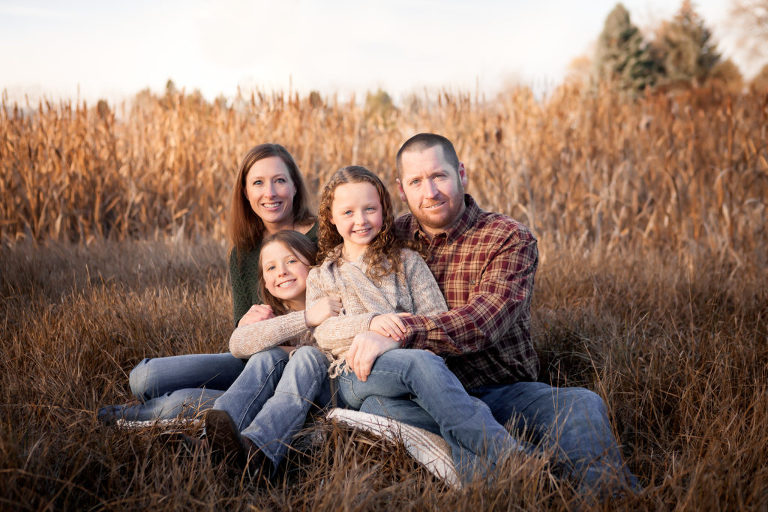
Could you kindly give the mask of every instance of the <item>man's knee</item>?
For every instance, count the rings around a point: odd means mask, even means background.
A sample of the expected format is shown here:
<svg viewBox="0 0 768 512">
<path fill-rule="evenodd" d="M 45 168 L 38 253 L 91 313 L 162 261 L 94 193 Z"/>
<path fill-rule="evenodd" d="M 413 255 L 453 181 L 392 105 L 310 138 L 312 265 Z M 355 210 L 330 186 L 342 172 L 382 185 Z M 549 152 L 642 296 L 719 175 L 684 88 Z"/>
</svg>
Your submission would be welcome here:
<svg viewBox="0 0 768 512">
<path fill-rule="evenodd" d="M 602 398 L 595 393 L 584 388 L 569 388 L 564 398 L 558 400 L 561 405 L 558 415 L 558 433 L 561 437 L 561 442 L 568 451 L 573 449 L 572 444 L 579 448 L 575 451 L 600 452 L 609 448 L 614 445 L 613 437 L 608 419 L 606 405 Z"/>
<path fill-rule="evenodd" d="M 568 394 L 565 403 L 570 414 L 575 414 L 584 418 L 599 418 L 601 421 L 607 417 L 607 411 L 605 403 L 601 397 L 596 393 L 585 388 L 577 387 L 572 388 L 567 388 Z"/>
</svg>

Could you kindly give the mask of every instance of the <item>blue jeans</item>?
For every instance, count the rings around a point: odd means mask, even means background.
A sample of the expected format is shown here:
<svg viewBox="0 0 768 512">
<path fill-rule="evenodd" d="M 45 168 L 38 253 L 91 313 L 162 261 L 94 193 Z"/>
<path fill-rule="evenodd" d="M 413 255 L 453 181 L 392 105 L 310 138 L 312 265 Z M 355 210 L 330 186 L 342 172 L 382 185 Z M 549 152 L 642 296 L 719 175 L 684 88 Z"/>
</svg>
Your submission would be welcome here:
<svg viewBox="0 0 768 512">
<path fill-rule="evenodd" d="M 213 408 L 226 411 L 232 418 L 243 436 L 251 440 L 272 462 L 274 472 L 284 457 L 294 435 L 301 429 L 311 408 L 326 406 L 330 400 L 330 388 L 328 376 L 328 359 L 317 347 L 305 346 L 296 350 L 283 368 L 264 358 L 251 357 L 245 368 L 231 386 L 216 401 Z"/>
<path fill-rule="evenodd" d="M 584 388 L 556 388 L 540 382 L 520 382 L 512 384 L 481 387 L 469 390 L 470 394 L 487 404 L 498 422 L 507 425 L 516 434 L 525 435 L 542 450 L 553 451 L 557 462 L 563 462 L 566 476 L 575 481 L 583 494 L 597 494 L 624 487 L 639 490 L 637 479 L 624 466 L 615 438 L 612 434 L 604 402 L 598 395 Z M 415 401 L 376 396 L 367 398 L 359 410 L 388 417 L 438 433 L 440 428 L 430 414 Z"/>
<path fill-rule="evenodd" d="M 366 381 L 361 381 L 350 371 L 346 371 L 338 378 L 340 395 L 351 408 L 364 410 L 362 406 L 370 400 L 380 398 L 405 399 L 416 408 L 424 412 L 429 420 L 429 430 L 440 433 L 451 447 L 456 470 L 465 482 L 492 470 L 508 455 L 525 448 L 511 437 L 504 427 L 495 420 L 488 406 L 480 400 L 469 396 L 458 379 L 448 368 L 443 359 L 428 351 L 408 349 L 397 349 L 386 352 L 377 358 Z"/>
<path fill-rule="evenodd" d="M 171 419 L 179 416 L 192 417 L 201 411 L 212 407 L 214 402 L 237 378 L 246 366 L 246 361 L 235 357 L 228 353 L 218 354 L 196 354 L 144 359 L 130 373 L 129 382 L 132 393 L 140 400 L 141 404 L 122 406 L 110 406 L 111 413 L 118 417 L 133 421 L 164 419 Z M 263 360 L 264 365 L 271 365 L 271 370 L 281 372 L 289 357 L 282 349 L 274 348 L 254 355 L 251 359 Z"/>
</svg>

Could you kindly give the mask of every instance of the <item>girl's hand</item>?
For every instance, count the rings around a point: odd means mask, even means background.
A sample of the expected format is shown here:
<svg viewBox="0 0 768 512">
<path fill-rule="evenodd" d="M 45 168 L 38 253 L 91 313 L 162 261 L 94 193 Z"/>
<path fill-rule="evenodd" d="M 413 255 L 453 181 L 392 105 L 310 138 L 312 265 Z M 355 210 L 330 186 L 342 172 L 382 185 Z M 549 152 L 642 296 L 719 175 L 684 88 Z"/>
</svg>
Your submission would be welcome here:
<svg viewBox="0 0 768 512">
<path fill-rule="evenodd" d="M 371 321 L 369 326 L 369 330 L 373 331 L 401 342 L 405 338 L 406 328 L 404 323 L 398 314 L 390 313 L 375 316 Z"/>
<path fill-rule="evenodd" d="M 240 320 L 238 323 L 238 327 L 244 326 L 259 322 L 274 317 L 271 306 L 262 304 L 260 305 L 253 305 Z"/>
<path fill-rule="evenodd" d="M 320 325 L 323 321 L 332 316 L 336 316 L 340 313 L 342 306 L 341 300 L 335 297 L 325 296 L 310 308 L 305 310 L 305 322 L 307 326 L 311 328 Z"/>
</svg>

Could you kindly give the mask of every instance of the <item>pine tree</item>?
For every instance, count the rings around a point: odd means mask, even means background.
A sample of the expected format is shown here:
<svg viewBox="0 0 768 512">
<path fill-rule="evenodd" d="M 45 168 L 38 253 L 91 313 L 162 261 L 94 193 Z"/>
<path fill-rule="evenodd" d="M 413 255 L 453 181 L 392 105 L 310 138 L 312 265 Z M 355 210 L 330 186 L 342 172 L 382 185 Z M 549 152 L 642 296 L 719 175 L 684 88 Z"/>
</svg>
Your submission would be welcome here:
<svg viewBox="0 0 768 512">
<path fill-rule="evenodd" d="M 632 90 L 641 90 L 646 87 L 654 85 L 658 76 L 659 68 L 658 64 L 653 57 L 638 28 L 631 22 L 629 11 L 619 2 L 606 18 L 603 30 L 598 40 L 595 56 L 595 71 L 599 79 L 617 80 L 623 89 Z"/>
<path fill-rule="evenodd" d="M 657 31 L 653 45 L 662 66 L 665 77 L 665 83 L 670 84 L 694 82 L 700 84 L 705 81 L 720 60 L 720 55 L 716 49 L 716 44 L 712 39 L 712 33 L 705 25 L 703 20 L 695 10 L 690 0 L 683 0 L 681 7 L 672 20 L 663 22 Z"/>
</svg>

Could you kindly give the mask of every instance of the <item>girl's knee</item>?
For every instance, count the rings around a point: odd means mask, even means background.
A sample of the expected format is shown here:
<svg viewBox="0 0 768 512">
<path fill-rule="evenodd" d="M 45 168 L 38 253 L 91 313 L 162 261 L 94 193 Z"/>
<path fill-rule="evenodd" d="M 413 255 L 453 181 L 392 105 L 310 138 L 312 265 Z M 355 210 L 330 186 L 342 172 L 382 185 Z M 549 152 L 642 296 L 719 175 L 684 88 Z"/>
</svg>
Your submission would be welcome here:
<svg viewBox="0 0 768 512">
<path fill-rule="evenodd" d="M 281 347 L 276 347 L 254 354 L 249 358 L 245 368 L 252 368 L 258 366 L 272 368 L 279 365 L 283 365 L 287 362 L 289 357 L 287 352 L 285 352 Z"/>
<path fill-rule="evenodd" d="M 413 349 L 405 349 L 402 351 L 407 353 L 409 368 L 411 374 L 415 373 L 422 376 L 430 376 L 437 379 L 444 378 L 449 370 L 443 358 L 438 356 L 432 352 L 427 350 Z"/>
<path fill-rule="evenodd" d="M 413 366 L 425 365 L 427 366 L 440 365 L 444 365 L 445 363 L 443 359 L 432 352 L 427 350 L 417 349 L 397 349 L 390 351 L 384 353 L 386 354 L 390 354 L 390 357 L 395 357 L 399 360 L 406 362 Z"/>
<path fill-rule="evenodd" d="M 304 367 L 315 368 L 326 372 L 329 364 L 327 357 L 317 347 L 309 346 L 302 346 L 295 350 L 291 356 L 290 360 Z"/>
</svg>

